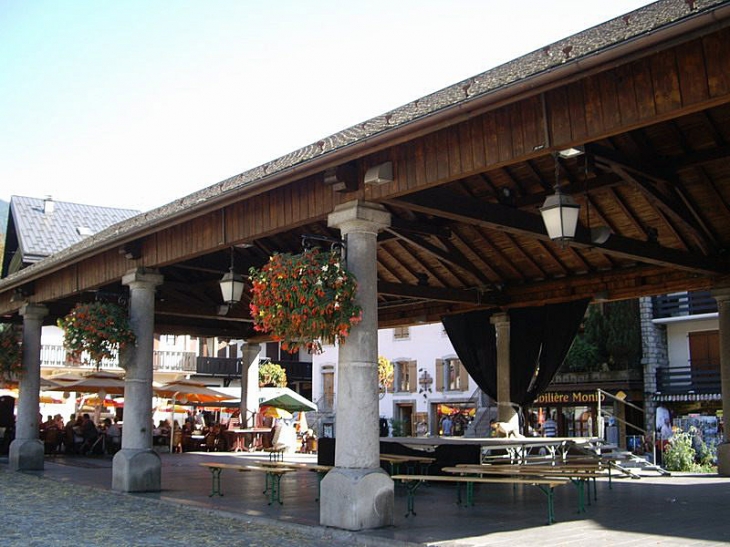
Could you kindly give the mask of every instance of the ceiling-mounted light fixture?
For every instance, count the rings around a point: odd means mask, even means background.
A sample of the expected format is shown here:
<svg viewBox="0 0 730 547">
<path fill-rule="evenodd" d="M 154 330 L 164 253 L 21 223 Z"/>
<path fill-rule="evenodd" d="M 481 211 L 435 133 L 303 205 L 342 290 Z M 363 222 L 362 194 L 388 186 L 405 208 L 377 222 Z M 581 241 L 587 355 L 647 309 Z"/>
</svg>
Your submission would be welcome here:
<svg viewBox="0 0 730 547">
<path fill-rule="evenodd" d="M 572 147 L 558 151 L 558 155 L 562 158 L 567 159 L 579 156 L 585 153 L 585 150 L 583 146 L 575 146 L 577 147 Z"/>
<path fill-rule="evenodd" d="M 244 280 L 242 276 L 234 271 L 234 250 L 231 246 L 231 261 L 229 270 L 219 282 L 223 300 L 227 304 L 232 305 L 240 302 L 244 286 Z"/>
<path fill-rule="evenodd" d="M 574 239 L 578 222 L 580 207 L 570 195 L 562 194 L 559 187 L 559 163 L 556 156 L 555 161 L 555 194 L 548 196 L 540 210 L 541 215 L 548 235 L 553 241 L 558 241 L 562 246 L 567 241 Z"/>
</svg>

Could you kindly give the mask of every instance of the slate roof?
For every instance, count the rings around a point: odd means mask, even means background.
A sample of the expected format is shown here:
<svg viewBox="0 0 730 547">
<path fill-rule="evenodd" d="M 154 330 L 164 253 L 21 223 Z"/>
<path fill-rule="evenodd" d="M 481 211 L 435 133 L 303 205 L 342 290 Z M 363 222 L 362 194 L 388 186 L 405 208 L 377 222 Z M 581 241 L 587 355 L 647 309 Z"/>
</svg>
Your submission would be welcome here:
<svg viewBox="0 0 730 547">
<path fill-rule="evenodd" d="M 9 221 L 14 223 L 19 248 L 23 256 L 23 264 L 32 263 L 73 245 L 90 235 L 96 234 L 114 224 L 121 222 L 139 214 L 137 210 L 112 208 L 57 201 L 53 201 L 53 211 L 48 213 L 44 211 L 44 199 L 28 197 L 11 196 Z"/>
</svg>

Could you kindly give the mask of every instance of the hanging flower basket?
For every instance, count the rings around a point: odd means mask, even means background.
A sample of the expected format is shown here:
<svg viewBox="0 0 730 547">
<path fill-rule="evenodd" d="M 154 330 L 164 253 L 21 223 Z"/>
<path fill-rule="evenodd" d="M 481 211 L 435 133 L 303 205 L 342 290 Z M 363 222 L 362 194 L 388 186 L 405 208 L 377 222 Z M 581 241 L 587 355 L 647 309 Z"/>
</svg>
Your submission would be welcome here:
<svg viewBox="0 0 730 547">
<path fill-rule="evenodd" d="M 274 340 L 282 342 L 282 348 L 293 353 L 303 346 L 312 353 L 321 353 L 321 343 L 344 343 L 352 326 L 361 320 L 361 309 L 354 301 L 357 288 L 356 279 L 343 266 L 339 251 L 324 251 L 314 248 L 297 255 L 287 254 L 275 254 L 261 269 L 251 268 L 249 272 L 252 285 L 252 296 L 250 308 L 255 330 L 271 334 Z"/>
<path fill-rule="evenodd" d="M 4 323 L 0 325 L 0 384 L 3 384 L 17 381 L 22 373 L 22 328 L 18 325 Z"/>
<path fill-rule="evenodd" d="M 76 363 L 93 363 L 98 370 L 103 359 L 112 359 L 116 357 L 118 351 L 129 344 L 133 344 L 136 338 L 129 324 L 126 310 L 118 305 L 106 302 L 95 302 L 83 304 L 77 304 L 67 316 L 58 321 L 58 326 L 64 330 L 64 346 L 70 359 Z"/>
</svg>

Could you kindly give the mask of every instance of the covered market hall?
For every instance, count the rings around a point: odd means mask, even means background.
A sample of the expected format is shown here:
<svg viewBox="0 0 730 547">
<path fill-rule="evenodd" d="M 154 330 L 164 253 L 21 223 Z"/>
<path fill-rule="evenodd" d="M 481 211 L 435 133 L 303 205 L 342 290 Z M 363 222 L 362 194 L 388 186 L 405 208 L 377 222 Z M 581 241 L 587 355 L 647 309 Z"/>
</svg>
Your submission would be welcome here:
<svg viewBox="0 0 730 547">
<path fill-rule="evenodd" d="M 489 327 L 496 359 L 484 376 L 498 396 L 501 420 L 510 421 L 515 390 L 538 368 L 542 390 L 558 363 L 567 323 L 590 301 L 612 301 L 682 291 L 711 290 L 719 309 L 723 410 L 730 413 L 730 89 L 730 4 L 724 1 L 661 0 L 375 117 L 270 162 L 115 225 L 0 281 L 0 315 L 23 326 L 23 368 L 15 438 L 9 450 L 12 470 L 43 469 L 43 447 L 37 442 L 41 327 L 63 317 L 78 302 L 94 300 L 99 292 L 126 296 L 137 345 L 125 355 L 125 422 L 121 450 L 114 456 L 112 489 L 128 493 L 160 490 L 161 465 L 147 426 L 152 389 L 152 342 L 154 333 L 223 336 L 247 340 L 246 365 L 254 364 L 263 335 L 253 330 L 245 290 L 240 303 L 222 311 L 219 281 L 232 267 L 238 275 L 265 263 L 274 252 L 300 252 L 303 238 L 343 242 L 348 269 L 357 276 L 362 319 L 339 350 L 335 466 L 322 481 L 320 524 L 354 531 L 393 524 L 393 481 L 379 466 L 377 352 L 377 328 L 444 320 L 447 331 L 463 333 L 466 352 Z M 720 475 L 730 475 L 730 447 L 727 430 L 718 453 Z M 551 226 L 550 213 L 557 213 L 557 226 Z M 539 328 L 529 318 L 540 315 Z"/>
</svg>

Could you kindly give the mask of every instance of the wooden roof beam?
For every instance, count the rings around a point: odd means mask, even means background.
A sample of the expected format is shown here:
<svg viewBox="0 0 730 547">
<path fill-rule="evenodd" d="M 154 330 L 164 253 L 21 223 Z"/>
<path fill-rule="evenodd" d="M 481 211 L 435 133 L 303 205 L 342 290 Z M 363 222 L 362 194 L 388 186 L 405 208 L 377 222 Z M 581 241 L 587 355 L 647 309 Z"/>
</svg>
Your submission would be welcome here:
<svg viewBox="0 0 730 547">
<path fill-rule="evenodd" d="M 426 300 L 443 302 L 464 303 L 478 305 L 485 300 L 485 295 L 493 295 L 497 292 L 487 292 L 476 289 L 465 290 L 425 286 L 401 284 L 389 283 L 380 281 L 378 284 L 378 293 L 390 296 L 399 297 L 405 297 Z"/>
<path fill-rule="evenodd" d="M 434 189 L 386 201 L 394 205 L 468 224 L 473 224 L 510 233 L 521 234 L 547 241 L 549 240 L 540 216 L 506 207 L 498 204 L 479 202 L 455 195 L 443 189 Z M 576 239 L 569 244 L 581 247 L 593 247 L 606 253 L 630 259 L 671 268 L 677 268 L 702 274 L 725 273 L 728 265 L 714 258 L 682 251 L 613 234 L 604 244 L 597 244 L 590 240 L 590 232 L 580 225 Z"/>
</svg>

